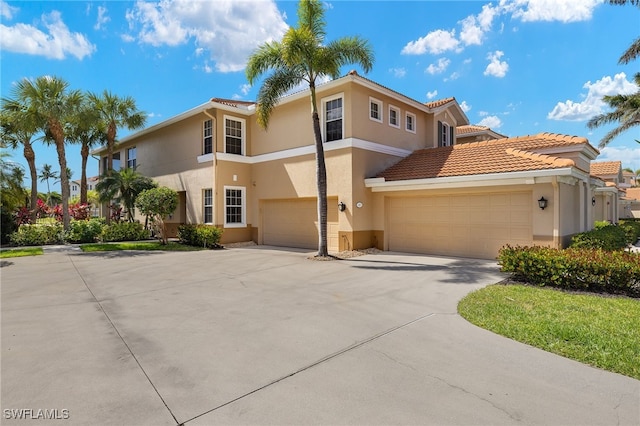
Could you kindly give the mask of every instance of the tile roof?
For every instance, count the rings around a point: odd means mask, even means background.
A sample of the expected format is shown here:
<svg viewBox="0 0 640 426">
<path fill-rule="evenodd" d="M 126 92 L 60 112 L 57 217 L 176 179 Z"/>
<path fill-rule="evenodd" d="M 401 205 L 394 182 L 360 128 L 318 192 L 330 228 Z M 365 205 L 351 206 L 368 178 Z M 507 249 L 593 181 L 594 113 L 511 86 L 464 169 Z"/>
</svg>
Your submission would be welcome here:
<svg viewBox="0 0 640 426">
<path fill-rule="evenodd" d="M 640 201 L 640 188 L 627 188 L 626 193 L 628 198 L 638 200 Z"/>
<path fill-rule="evenodd" d="M 442 106 L 450 102 L 451 102 L 455 101 L 455 97 L 451 97 L 443 99 L 442 99 L 430 102 L 427 102 L 423 104 L 429 108 L 437 108 Z"/>
<path fill-rule="evenodd" d="M 609 161 L 607 162 L 592 162 L 591 164 L 590 171 L 591 175 L 599 176 L 606 175 L 617 175 L 620 171 L 622 166 L 621 161 Z"/>
<path fill-rule="evenodd" d="M 473 175 L 553 169 L 571 167 L 575 166 L 573 160 L 535 153 L 535 150 L 586 144 L 590 142 L 585 138 L 547 133 L 541 133 L 536 135 L 500 139 L 457 145 L 450 147 L 430 148 L 416 151 L 393 166 L 377 175 L 377 177 L 390 181 Z"/>
<path fill-rule="evenodd" d="M 212 98 L 210 102 L 214 102 L 237 108 L 241 106 L 247 107 L 255 104 L 255 102 L 249 101 L 236 100 L 220 98 Z"/>
<path fill-rule="evenodd" d="M 456 129 L 456 133 L 457 135 L 461 135 L 465 134 L 472 133 L 487 131 L 491 130 L 490 128 L 486 126 L 472 125 L 463 125 L 461 126 L 457 126 Z"/>
</svg>

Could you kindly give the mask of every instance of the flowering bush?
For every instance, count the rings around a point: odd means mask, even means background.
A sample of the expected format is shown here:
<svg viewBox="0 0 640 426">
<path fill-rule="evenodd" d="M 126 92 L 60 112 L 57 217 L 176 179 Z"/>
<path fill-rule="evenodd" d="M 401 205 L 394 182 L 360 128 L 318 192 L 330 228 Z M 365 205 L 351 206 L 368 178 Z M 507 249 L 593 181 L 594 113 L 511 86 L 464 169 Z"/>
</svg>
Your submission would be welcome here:
<svg viewBox="0 0 640 426">
<path fill-rule="evenodd" d="M 31 224 L 32 222 L 31 214 L 31 210 L 24 206 L 22 207 L 21 207 L 14 213 L 14 217 L 16 226 L 19 226 L 25 224 Z"/>
</svg>

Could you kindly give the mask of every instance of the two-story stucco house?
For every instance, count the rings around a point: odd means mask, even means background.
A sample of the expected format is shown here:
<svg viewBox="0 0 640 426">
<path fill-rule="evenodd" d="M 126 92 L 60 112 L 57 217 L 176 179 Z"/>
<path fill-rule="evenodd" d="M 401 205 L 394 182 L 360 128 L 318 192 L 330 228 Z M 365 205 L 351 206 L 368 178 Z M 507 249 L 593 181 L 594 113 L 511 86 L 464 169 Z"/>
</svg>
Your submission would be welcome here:
<svg viewBox="0 0 640 426">
<path fill-rule="evenodd" d="M 328 236 L 330 251 L 374 247 L 387 250 L 486 258 L 494 258 L 502 244 L 541 244 L 561 247 L 573 234 L 592 228 L 593 218 L 592 198 L 596 187 L 604 183 L 589 176 L 590 162 L 599 154 L 586 139 L 545 133 L 509 139 L 486 128 L 466 128 L 479 143 L 455 132 L 470 123 L 454 97 L 427 103 L 419 102 L 352 72 L 317 88 L 327 169 L 329 205 Z M 286 96 L 275 109 L 267 131 L 257 126 L 255 103 L 214 98 L 204 104 L 122 139 L 115 150 L 123 166 L 136 166 L 141 173 L 179 192 L 181 204 L 168 221 L 175 226 L 181 223 L 210 223 L 224 228 L 223 242 L 250 241 L 266 245 L 317 248 L 317 220 L 314 141 L 311 122 L 308 90 Z M 97 150 L 103 172 L 106 149 Z"/>
</svg>

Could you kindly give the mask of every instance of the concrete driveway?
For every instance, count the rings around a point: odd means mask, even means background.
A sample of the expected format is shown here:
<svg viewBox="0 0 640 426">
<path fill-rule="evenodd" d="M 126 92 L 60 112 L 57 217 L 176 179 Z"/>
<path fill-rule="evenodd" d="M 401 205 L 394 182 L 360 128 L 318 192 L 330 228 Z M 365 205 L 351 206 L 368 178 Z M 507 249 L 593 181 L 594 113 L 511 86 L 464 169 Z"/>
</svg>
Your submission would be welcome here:
<svg viewBox="0 0 640 426">
<path fill-rule="evenodd" d="M 120 424 L 124 425 L 293 424 L 640 424 L 640 381 L 592 368 L 493 334 L 469 324 L 456 313 L 457 302 L 468 292 L 503 279 L 494 262 L 385 253 L 332 262 L 309 261 L 305 252 L 267 247 L 253 247 L 214 251 L 174 253 L 141 252 L 86 254 L 75 251 L 2 261 L 2 340 L 1 399 L 3 424 Z M 41 420 L 48 416 L 66 420 Z M 36 420 L 14 420 L 15 416 Z"/>
</svg>

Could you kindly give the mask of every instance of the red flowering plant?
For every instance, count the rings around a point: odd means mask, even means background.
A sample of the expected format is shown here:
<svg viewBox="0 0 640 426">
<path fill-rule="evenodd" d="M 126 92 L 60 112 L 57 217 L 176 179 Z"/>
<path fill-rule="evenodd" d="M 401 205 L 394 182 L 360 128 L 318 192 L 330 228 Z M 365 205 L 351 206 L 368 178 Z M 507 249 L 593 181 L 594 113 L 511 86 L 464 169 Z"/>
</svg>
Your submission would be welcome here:
<svg viewBox="0 0 640 426">
<path fill-rule="evenodd" d="M 117 223 L 121 221 L 123 212 L 123 207 L 118 204 L 113 204 L 109 206 L 110 216 L 111 221 L 115 222 Z"/>
<path fill-rule="evenodd" d="M 31 214 L 31 210 L 29 209 L 25 206 L 24 206 L 16 210 L 14 214 L 14 217 L 16 225 L 19 226 L 25 224 L 30 224 L 32 223 Z"/>
<path fill-rule="evenodd" d="M 49 217 L 52 213 L 52 210 L 50 206 L 40 199 L 37 200 L 36 213 L 36 217 L 39 218 Z"/>
<path fill-rule="evenodd" d="M 75 220 L 89 220 L 91 211 L 90 205 L 85 203 L 81 204 L 82 203 L 77 203 L 69 206 L 69 212 L 71 217 Z"/>
</svg>

